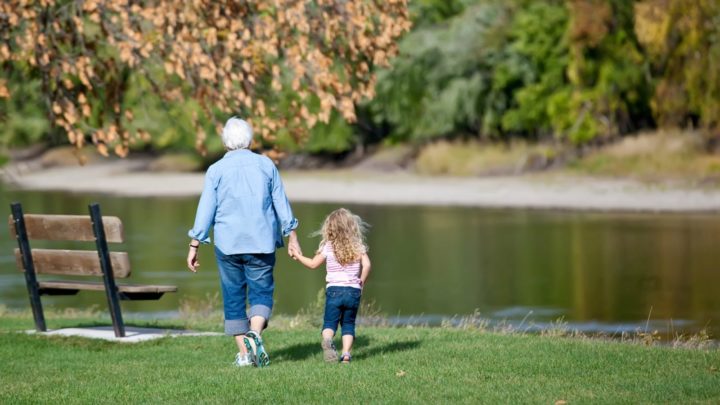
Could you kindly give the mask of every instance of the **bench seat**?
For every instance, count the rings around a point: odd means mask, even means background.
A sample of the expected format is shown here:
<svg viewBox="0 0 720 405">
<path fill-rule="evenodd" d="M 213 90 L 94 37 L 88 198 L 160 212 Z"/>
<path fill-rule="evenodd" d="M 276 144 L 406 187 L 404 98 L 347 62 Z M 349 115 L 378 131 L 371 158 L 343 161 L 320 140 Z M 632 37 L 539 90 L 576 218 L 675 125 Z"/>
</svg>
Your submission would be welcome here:
<svg viewBox="0 0 720 405">
<path fill-rule="evenodd" d="M 40 294 L 45 295 L 75 295 L 79 290 L 102 291 L 106 290 L 103 282 L 82 281 L 39 281 L 39 286 Z M 170 285 L 141 285 L 116 283 L 121 300 L 151 300 L 160 298 L 165 292 L 177 292 L 177 287 Z"/>
</svg>

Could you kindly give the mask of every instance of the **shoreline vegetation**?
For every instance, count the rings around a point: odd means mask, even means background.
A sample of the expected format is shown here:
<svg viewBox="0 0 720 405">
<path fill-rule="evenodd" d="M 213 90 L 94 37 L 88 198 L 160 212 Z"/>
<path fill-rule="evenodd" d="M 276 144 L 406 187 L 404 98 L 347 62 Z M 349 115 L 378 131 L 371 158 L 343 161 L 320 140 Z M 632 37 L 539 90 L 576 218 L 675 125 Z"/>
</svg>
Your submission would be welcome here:
<svg viewBox="0 0 720 405">
<path fill-rule="evenodd" d="M 537 323 L 529 318 L 530 312 L 521 321 L 506 319 L 489 319 L 477 310 L 470 314 L 458 314 L 451 316 L 443 316 L 439 323 L 415 322 L 398 322 L 381 310 L 373 301 L 361 303 L 358 322 L 360 328 L 409 329 L 435 329 L 469 331 L 492 334 L 575 339 L 586 341 L 617 343 L 678 349 L 714 350 L 720 353 L 720 342 L 704 328 L 694 333 L 690 333 L 677 330 L 659 330 L 650 315 L 644 325 L 640 325 L 632 331 L 607 332 L 603 331 L 586 332 L 576 329 L 563 316 L 548 322 Z M 223 318 L 222 308 L 218 307 L 219 298 L 217 292 L 201 298 L 180 300 L 177 317 L 152 319 L 125 314 L 126 323 L 132 326 L 157 328 L 184 329 L 202 332 L 222 332 Z M 104 309 L 95 305 L 85 308 L 46 308 L 45 312 L 49 330 L 73 327 L 111 325 L 112 321 Z M 322 325 L 324 306 L 324 289 L 320 289 L 315 300 L 293 314 L 278 314 L 273 316 L 272 329 L 281 332 L 297 330 L 318 330 Z M 0 330 L 29 330 L 34 328 L 31 309 L 12 309 L 0 303 L 0 315 L 6 322 L 0 321 Z"/>
<path fill-rule="evenodd" d="M 126 344 L 78 337 L 46 336 L 22 333 L 33 326 L 29 311 L 15 312 L 0 308 L 0 360 L 3 364 L 1 403 L 64 401 L 82 403 L 104 400 L 126 402 L 203 402 L 222 403 L 238 401 L 312 403 L 351 397 L 362 402 L 439 402 L 478 403 L 517 402 L 550 403 L 599 402 L 607 403 L 712 402 L 720 400 L 720 351 L 699 335 L 676 345 L 660 345 L 652 334 L 621 340 L 600 339 L 569 333 L 562 326 L 539 335 L 506 328 L 487 328 L 485 323 L 472 316 L 458 326 L 414 327 L 361 326 L 351 366 L 323 363 L 315 322 L 320 320 L 312 306 L 295 316 L 279 317 L 264 335 L 273 363 L 266 370 L 237 369 L 231 365 L 233 346 L 225 336 L 169 337 L 147 342 Z M 127 320 L 130 325 L 141 327 L 221 331 L 221 312 L 202 302 L 183 305 L 184 316 L 180 320 L 148 321 Z M 50 311 L 48 320 L 50 328 L 107 325 L 110 320 L 93 310 Z M 43 378 L 32 377 L 42 368 Z M 237 389 L 249 385 L 257 389 Z"/>
<path fill-rule="evenodd" d="M 672 134 L 659 132 L 627 137 L 618 142 L 585 150 L 572 149 L 542 143 L 486 144 L 475 142 L 439 141 L 415 149 L 405 146 L 386 147 L 366 153 L 361 157 L 353 155 L 344 156 L 292 155 L 279 163 L 288 195 L 293 202 L 463 206 L 476 207 L 661 212 L 720 212 L 720 154 L 703 151 L 701 135 L 692 133 Z M 17 151 L 12 161 L 0 169 L 4 182 L 14 189 L 99 193 L 133 197 L 197 197 L 202 187 L 204 168 L 198 156 L 165 154 L 155 156 L 136 154 L 124 159 L 104 158 L 89 148 L 83 151 L 87 163 L 82 166 L 78 164 L 77 151 L 69 146 L 45 150 Z"/>
</svg>

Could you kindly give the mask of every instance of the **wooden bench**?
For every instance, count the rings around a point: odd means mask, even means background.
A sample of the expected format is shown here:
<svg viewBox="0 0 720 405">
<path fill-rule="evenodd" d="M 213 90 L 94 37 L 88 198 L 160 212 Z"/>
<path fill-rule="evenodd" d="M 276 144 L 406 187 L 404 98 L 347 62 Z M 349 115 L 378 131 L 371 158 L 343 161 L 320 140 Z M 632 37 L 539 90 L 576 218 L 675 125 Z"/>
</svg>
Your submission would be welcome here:
<svg viewBox="0 0 720 405">
<path fill-rule="evenodd" d="M 40 295 L 76 295 L 80 290 L 105 291 L 116 337 L 125 337 L 125 330 L 119 300 L 158 300 L 165 292 L 176 292 L 178 287 L 169 285 L 136 285 L 115 283 L 115 278 L 126 278 L 130 276 L 130 262 L 127 252 L 109 252 L 108 243 L 123 243 L 124 237 L 122 221 L 116 217 L 102 217 L 98 203 L 88 205 L 90 215 L 24 215 L 20 203 L 12 203 L 11 207 L 12 213 L 9 218 L 10 232 L 17 239 L 19 248 L 15 249 L 15 255 L 18 268 L 24 273 L 37 331 L 47 331 Z M 74 241 L 95 242 L 96 250 L 31 249 L 29 239 L 56 241 Z M 102 277 L 103 281 L 55 280 L 38 279 L 38 275 L 75 276 L 89 276 Z"/>
</svg>

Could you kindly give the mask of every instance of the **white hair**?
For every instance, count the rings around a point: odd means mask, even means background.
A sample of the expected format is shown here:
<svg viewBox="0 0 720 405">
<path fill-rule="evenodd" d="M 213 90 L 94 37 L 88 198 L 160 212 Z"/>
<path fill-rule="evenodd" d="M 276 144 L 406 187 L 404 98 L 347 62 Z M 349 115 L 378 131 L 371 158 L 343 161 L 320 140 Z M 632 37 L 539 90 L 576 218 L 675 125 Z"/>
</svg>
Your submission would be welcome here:
<svg viewBox="0 0 720 405">
<path fill-rule="evenodd" d="M 253 130 L 249 123 L 237 117 L 233 117 L 228 119 L 223 129 L 222 135 L 221 135 L 223 143 L 228 150 L 246 149 L 250 146 L 253 136 Z"/>
</svg>

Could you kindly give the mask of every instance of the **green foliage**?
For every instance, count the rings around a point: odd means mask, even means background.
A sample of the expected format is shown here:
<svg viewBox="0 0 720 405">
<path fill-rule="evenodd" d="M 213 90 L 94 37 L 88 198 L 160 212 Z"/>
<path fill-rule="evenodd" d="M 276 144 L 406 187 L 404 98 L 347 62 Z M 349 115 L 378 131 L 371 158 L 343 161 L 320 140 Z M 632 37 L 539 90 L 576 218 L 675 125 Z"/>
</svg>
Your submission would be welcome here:
<svg viewBox="0 0 720 405">
<path fill-rule="evenodd" d="M 577 6 L 554 0 L 503 2 L 488 0 L 469 7 L 461 15 L 451 18 L 447 23 L 418 28 L 400 42 L 401 53 L 390 70 L 380 73 L 376 97 L 371 106 L 377 122 L 389 122 L 393 128 L 392 137 L 403 141 L 472 134 L 483 137 L 538 136 L 553 134 L 581 144 L 599 136 L 611 136 L 627 132 L 648 113 L 649 86 L 643 58 L 633 34 L 632 4 L 621 2 L 587 2 Z"/>
<path fill-rule="evenodd" d="M 311 153 L 341 153 L 349 151 L 355 146 L 358 141 L 358 137 L 355 130 L 355 127 L 348 124 L 339 113 L 333 111 L 330 116 L 329 123 L 318 122 L 310 131 L 306 139 L 301 143 L 282 127 L 277 131 L 275 144 L 281 149 L 286 151 L 293 152 L 305 151 Z"/>
<path fill-rule="evenodd" d="M 600 136 L 605 137 L 620 135 L 634 129 L 634 122 L 648 115 L 649 87 L 646 72 L 646 63 L 635 38 L 632 16 L 633 2 L 608 0 L 577 2 L 570 7 L 570 62 L 568 68 L 568 76 L 572 85 L 572 94 L 568 97 L 559 97 L 553 100 L 559 104 L 554 108 L 564 115 L 551 117 L 556 132 L 576 143 L 582 143 Z"/>
<path fill-rule="evenodd" d="M 11 98 L 0 98 L 0 136 L 0 147 L 22 147 L 38 143 L 44 140 L 49 129 L 49 125 L 42 102 L 38 96 L 40 92 L 40 80 L 23 81 L 12 77 L 8 82 L 11 91 L 19 96 Z"/>
<path fill-rule="evenodd" d="M 165 103 L 155 95 L 151 86 L 147 79 L 140 75 L 132 75 L 129 85 L 125 95 L 124 104 L 129 107 L 131 106 L 136 110 L 135 117 L 129 129 L 142 128 L 155 135 L 151 141 L 153 146 L 159 149 L 165 149 L 173 146 L 178 149 L 193 148 L 195 134 L 191 130 L 190 117 L 198 111 L 197 104 L 189 101 L 182 103 Z"/>
<path fill-rule="evenodd" d="M 208 119 L 203 120 L 202 109 L 198 102 L 190 98 L 177 102 L 168 103 L 156 94 L 148 79 L 142 75 L 132 74 L 128 81 L 128 88 L 124 95 L 123 102 L 123 108 L 131 109 L 135 112 L 133 120 L 124 124 L 129 131 L 143 130 L 155 135 L 146 139 L 138 138 L 131 146 L 135 149 L 151 148 L 155 150 L 190 151 L 197 149 L 197 139 L 193 123 L 196 118 L 209 136 L 204 144 L 206 152 L 211 156 L 216 155 L 224 151 L 221 139 L 215 128 Z"/>
<path fill-rule="evenodd" d="M 409 6 L 411 18 L 414 27 L 422 27 L 439 23 L 459 14 L 463 12 L 467 4 L 474 2 L 471 0 L 416 0 L 410 2 Z"/>
<path fill-rule="evenodd" d="M 330 153 L 340 153 L 350 150 L 355 144 L 356 140 L 353 129 L 342 117 L 338 112 L 331 113 L 330 121 L 326 124 L 320 122 L 311 130 L 309 138 L 303 147 L 307 151 L 313 153 L 329 152 Z"/>
<path fill-rule="evenodd" d="M 376 91 L 377 95 L 370 106 L 376 122 L 389 122 L 393 127 L 393 138 L 404 140 L 420 140 L 462 132 L 492 134 L 498 131 L 502 107 L 507 103 L 505 94 L 492 87 L 494 65 L 502 58 L 506 37 L 505 33 L 510 16 L 507 5 L 499 1 L 486 1 L 470 7 L 462 14 L 444 24 L 415 30 L 400 42 L 400 56 L 394 61 L 392 69 L 380 72 Z"/>
<path fill-rule="evenodd" d="M 345 121 L 340 113 L 332 111 L 327 123 L 319 121 L 310 129 L 307 137 L 299 139 L 295 137 L 285 128 L 278 128 L 275 134 L 275 144 L 282 150 L 293 152 L 306 151 L 312 153 L 341 153 L 350 150 L 355 146 L 359 139 L 356 132 L 356 127 L 352 126 Z M 274 94 L 274 100 L 280 110 L 289 111 L 298 103 L 302 103 L 307 106 L 307 111 L 314 112 L 319 110 L 320 100 L 314 96 L 310 96 L 308 102 L 303 102 L 296 93 L 286 86 L 283 91 Z"/>
<path fill-rule="evenodd" d="M 657 82 L 652 105 L 657 121 L 664 126 L 701 126 L 707 129 L 715 130 L 720 129 L 720 4 L 715 0 L 701 0 L 690 2 L 679 0 L 660 1 L 656 0 L 646 0 L 637 7 L 636 31 L 648 54 L 648 58 L 652 63 L 653 75 Z"/>
<path fill-rule="evenodd" d="M 540 134 L 551 133 L 553 126 L 553 105 L 563 105 L 562 95 L 568 92 L 570 86 L 564 74 L 568 66 L 568 46 L 566 32 L 568 17 L 567 8 L 561 2 L 531 2 L 528 6 L 521 8 L 515 16 L 510 33 L 510 42 L 506 59 L 502 61 L 495 73 L 494 87 L 507 89 L 513 99 L 511 106 L 502 117 L 502 130 L 511 133 Z"/>
</svg>

